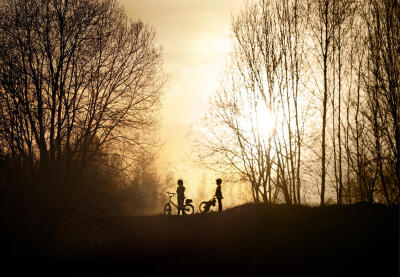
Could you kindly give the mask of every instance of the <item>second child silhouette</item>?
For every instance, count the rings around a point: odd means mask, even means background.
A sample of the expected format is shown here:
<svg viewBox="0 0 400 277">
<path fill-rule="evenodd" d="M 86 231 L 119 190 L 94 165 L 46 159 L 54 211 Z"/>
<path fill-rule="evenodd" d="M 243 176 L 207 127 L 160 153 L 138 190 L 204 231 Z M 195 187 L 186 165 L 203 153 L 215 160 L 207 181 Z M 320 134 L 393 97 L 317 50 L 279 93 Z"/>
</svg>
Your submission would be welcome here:
<svg viewBox="0 0 400 277">
<path fill-rule="evenodd" d="M 217 179 L 216 181 L 217 187 L 215 195 L 218 201 L 218 211 L 221 212 L 222 210 L 222 200 L 223 198 L 221 189 L 221 185 L 222 181 L 221 179 Z"/>
<path fill-rule="evenodd" d="M 183 205 L 185 197 L 184 193 L 185 191 L 185 187 L 183 186 L 183 182 L 180 178 L 177 183 L 178 183 L 178 186 L 176 192 L 177 192 L 178 210 L 178 215 L 182 214 L 180 213 L 184 214 L 183 209 Z"/>
</svg>

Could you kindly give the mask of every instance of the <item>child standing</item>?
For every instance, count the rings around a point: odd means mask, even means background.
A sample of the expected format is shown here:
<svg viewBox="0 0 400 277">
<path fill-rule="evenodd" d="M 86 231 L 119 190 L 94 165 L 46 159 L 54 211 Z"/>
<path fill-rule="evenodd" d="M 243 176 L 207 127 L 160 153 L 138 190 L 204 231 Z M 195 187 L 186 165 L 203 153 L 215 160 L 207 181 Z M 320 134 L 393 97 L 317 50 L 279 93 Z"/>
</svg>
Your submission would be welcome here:
<svg viewBox="0 0 400 277">
<path fill-rule="evenodd" d="M 182 210 L 182 215 L 183 213 L 183 205 L 185 197 L 184 193 L 185 191 L 185 187 L 183 186 L 183 182 L 180 178 L 177 183 L 178 183 L 177 192 L 178 210 L 178 215 L 180 215 Z"/>
<path fill-rule="evenodd" d="M 221 185 L 222 181 L 221 179 L 217 179 L 216 181 L 217 187 L 215 195 L 218 201 L 218 211 L 221 212 L 222 210 L 222 200 L 223 198 L 221 189 Z"/>
</svg>

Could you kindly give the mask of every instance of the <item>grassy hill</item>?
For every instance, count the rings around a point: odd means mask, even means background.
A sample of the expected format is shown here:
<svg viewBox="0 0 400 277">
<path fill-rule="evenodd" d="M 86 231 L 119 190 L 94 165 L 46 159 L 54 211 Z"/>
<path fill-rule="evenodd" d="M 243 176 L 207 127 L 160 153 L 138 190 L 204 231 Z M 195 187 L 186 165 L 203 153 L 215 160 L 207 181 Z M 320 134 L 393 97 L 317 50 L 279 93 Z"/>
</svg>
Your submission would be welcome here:
<svg viewBox="0 0 400 277">
<path fill-rule="evenodd" d="M 360 204 L 340 207 L 336 206 L 314 207 L 278 205 L 269 206 L 249 204 L 233 208 L 220 213 L 198 214 L 187 216 L 161 216 L 133 217 L 107 229 L 103 228 L 96 237 L 96 241 L 78 246 L 71 240 L 60 244 L 60 259 L 54 265 L 68 268 L 77 266 L 92 273 L 108 271 L 112 274 L 119 270 L 126 269 L 133 274 L 139 271 L 164 274 L 169 273 L 180 275 L 185 273 L 188 275 L 219 274 L 223 276 L 257 274 L 265 276 L 300 276 L 304 275 L 331 276 L 398 276 L 399 256 L 399 208 L 365 204 Z"/>
</svg>

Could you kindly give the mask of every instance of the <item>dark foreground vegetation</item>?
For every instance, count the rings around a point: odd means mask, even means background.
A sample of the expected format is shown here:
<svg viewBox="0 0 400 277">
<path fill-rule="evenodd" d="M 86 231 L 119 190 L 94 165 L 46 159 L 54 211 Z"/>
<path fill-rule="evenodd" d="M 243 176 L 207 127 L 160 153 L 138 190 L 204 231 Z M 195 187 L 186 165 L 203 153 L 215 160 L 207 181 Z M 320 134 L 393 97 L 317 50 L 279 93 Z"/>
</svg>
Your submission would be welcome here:
<svg viewBox="0 0 400 277">
<path fill-rule="evenodd" d="M 70 234 L 66 233 L 58 239 L 57 255 L 49 260 L 36 257 L 26 257 L 22 252 L 10 259 L 9 253 L 2 251 L 2 260 L 11 260 L 10 264 L 26 262 L 42 272 L 52 268 L 52 273 L 79 268 L 79 272 L 101 273 L 108 272 L 113 274 L 126 269 L 134 275 L 139 272 L 197 275 L 205 273 L 214 275 L 219 273 L 223 276 L 253 273 L 260 273 L 266 276 L 298 275 L 341 276 L 398 276 L 399 258 L 399 218 L 398 207 L 360 203 L 349 206 L 306 207 L 279 205 L 267 206 L 250 204 L 233 208 L 222 213 L 198 214 L 191 216 L 163 216 L 131 217 L 111 226 L 98 228 L 95 235 L 92 231 L 94 227 L 87 222 L 79 225 Z M 3 236 L 3 246 L 13 243 Z M 31 266 L 22 268 L 32 270 Z"/>
</svg>

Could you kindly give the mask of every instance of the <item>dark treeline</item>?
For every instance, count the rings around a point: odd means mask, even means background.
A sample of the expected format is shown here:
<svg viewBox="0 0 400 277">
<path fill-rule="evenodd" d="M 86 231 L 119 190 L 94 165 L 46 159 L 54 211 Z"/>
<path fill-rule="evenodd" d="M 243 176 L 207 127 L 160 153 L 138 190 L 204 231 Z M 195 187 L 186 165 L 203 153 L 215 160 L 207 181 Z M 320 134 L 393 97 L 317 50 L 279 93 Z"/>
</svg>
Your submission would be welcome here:
<svg viewBox="0 0 400 277">
<path fill-rule="evenodd" d="M 4 250 L 10 257 L 23 254 L 28 256 L 53 254 L 58 235 L 79 222 L 95 220 L 96 224 L 109 223 L 119 217 L 126 207 L 126 202 L 139 197 L 136 193 L 141 182 L 160 184 L 159 178 L 151 168 L 156 141 L 152 138 L 157 126 L 157 115 L 164 78 L 161 69 L 161 51 L 154 45 L 155 31 L 140 21 L 134 22 L 127 18 L 123 10 L 115 0 L 31 0 L 0 0 L 0 204 L 3 239 L 10 243 L 9 248 L 4 244 Z M 156 189 L 147 187 L 145 192 L 151 194 Z"/>
<path fill-rule="evenodd" d="M 289 204 L 320 203 L 352 204 L 359 201 L 376 202 L 392 205 L 400 203 L 400 5 L 398 0 L 293 0 L 276 1 L 257 0 L 249 1 L 240 14 L 232 19 L 233 48 L 230 65 L 213 100 L 198 145 L 201 160 L 210 167 L 225 174 L 226 178 L 249 184 L 255 202 L 271 203 L 284 201 Z"/>
</svg>

